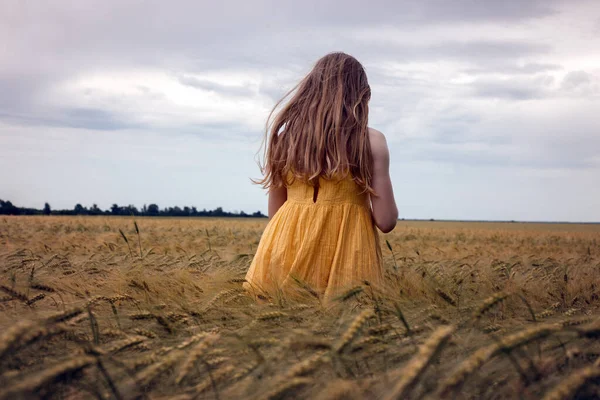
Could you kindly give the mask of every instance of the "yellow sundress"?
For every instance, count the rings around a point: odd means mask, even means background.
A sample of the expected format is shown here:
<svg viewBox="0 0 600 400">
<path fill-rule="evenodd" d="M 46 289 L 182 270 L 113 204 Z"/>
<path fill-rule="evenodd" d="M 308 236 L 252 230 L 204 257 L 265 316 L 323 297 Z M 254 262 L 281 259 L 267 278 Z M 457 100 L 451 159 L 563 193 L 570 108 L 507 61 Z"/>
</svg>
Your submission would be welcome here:
<svg viewBox="0 0 600 400">
<path fill-rule="evenodd" d="M 254 258 L 246 276 L 245 288 L 254 292 L 265 292 L 271 295 L 280 292 L 290 292 L 307 285 L 327 300 L 356 284 L 363 284 L 365 280 L 375 287 L 381 287 L 383 280 L 383 267 L 378 235 L 374 225 L 368 197 L 351 178 L 332 180 L 321 178 L 318 191 L 311 185 L 296 179 L 287 188 L 287 200 L 269 222 L 263 233 Z"/>
</svg>

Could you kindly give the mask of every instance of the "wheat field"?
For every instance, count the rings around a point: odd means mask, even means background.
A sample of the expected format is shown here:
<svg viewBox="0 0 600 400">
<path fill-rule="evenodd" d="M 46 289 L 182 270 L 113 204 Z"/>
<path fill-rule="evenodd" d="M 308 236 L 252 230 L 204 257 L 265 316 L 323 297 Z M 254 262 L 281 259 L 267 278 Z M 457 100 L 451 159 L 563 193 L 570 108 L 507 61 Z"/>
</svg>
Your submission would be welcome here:
<svg viewBox="0 0 600 400">
<path fill-rule="evenodd" d="M 242 290 L 242 282 L 267 221 L 263 219 L 52 217 L 0 217 L 0 399 L 42 398 L 153 399 L 299 399 L 533 399 L 600 398 L 600 226 L 555 224 L 400 222 L 392 233 L 381 236 L 388 287 L 377 292 L 366 282 L 345 292 L 331 303 L 324 303 L 316 292 L 299 281 L 298 294 L 292 299 L 283 294 L 257 301 Z"/>
</svg>

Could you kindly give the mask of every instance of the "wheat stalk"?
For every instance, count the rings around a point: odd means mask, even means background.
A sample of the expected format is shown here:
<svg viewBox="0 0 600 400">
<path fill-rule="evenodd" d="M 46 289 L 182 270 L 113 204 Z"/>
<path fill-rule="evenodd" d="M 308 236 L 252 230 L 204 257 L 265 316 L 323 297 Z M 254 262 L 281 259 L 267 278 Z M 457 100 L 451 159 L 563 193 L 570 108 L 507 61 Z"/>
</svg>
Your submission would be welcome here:
<svg viewBox="0 0 600 400">
<path fill-rule="evenodd" d="M 187 339 L 178 345 L 177 344 L 177 349 L 183 349 L 199 341 L 200 340 L 205 338 L 211 334 L 207 332 L 201 332 Z"/>
<path fill-rule="evenodd" d="M 224 290 L 220 292 L 216 295 L 204 306 L 203 310 L 204 314 L 206 312 L 211 308 L 218 302 L 231 296 L 235 295 L 244 291 L 244 289 L 237 288 L 233 288 L 233 289 Z"/>
<path fill-rule="evenodd" d="M 212 358 L 208 359 L 205 361 L 206 365 L 212 368 L 216 367 L 218 365 L 230 360 L 230 358 L 228 357 L 214 357 L 216 358 Z"/>
<path fill-rule="evenodd" d="M 142 320 L 155 319 L 156 317 L 156 315 L 150 312 L 138 312 L 140 313 L 130 314 L 128 317 L 133 320 Z"/>
<path fill-rule="evenodd" d="M 297 377 L 288 380 L 281 383 L 265 394 L 258 398 L 266 400 L 271 400 L 285 398 L 291 391 L 300 387 L 305 386 L 313 382 L 314 381 L 308 378 Z M 292 396 L 287 398 L 294 398 Z"/>
<path fill-rule="evenodd" d="M 263 313 L 259 315 L 254 319 L 257 321 L 264 321 L 282 318 L 284 318 L 288 316 L 286 313 L 278 311 L 272 311 L 274 312 L 269 312 Z"/>
<path fill-rule="evenodd" d="M 11 288 L 4 285 L 0 285 L 0 289 L 12 297 L 21 301 L 26 302 L 28 301 L 28 296 L 23 293 Z"/>
<path fill-rule="evenodd" d="M 298 376 L 302 376 L 307 374 L 312 371 L 322 363 L 325 362 L 325 358 L 326 351 L 320 351 L 315 354 L 309 357 L 303 361 L 296 364 L 283 374 L 280 379 L 285 380 L 291 379 Z"/>
<path fill-rule="evenodd" d="M 295 351 L 299 350 L 308 349 L 331 349 L 332 347 L 331 343 L 327 340 L 322 338 L 316 337 L 309 337 L 307 338 L 293 338 L 289 343 L 290 349 Z"/>
<path fill-rule="evenodd" d="M 38 325 L 30 325 L 25 323 L 14 330 L 10 330 L 6 335 L 6 340 L 3 340 L 0 349 L 0 360 L 2 360 L 7 353 L 16 351 L 34 343 L 39 340 L 47 338 L 66 332 L 67 330 L 64 325 L 56 325 L 47 327 Z"/>
<path fill-rule="evenodd" d="M 39 301 L 45 298 L 47 296 L 43 293 L 41 293 L 26 301 L 26 305 L 29 306 L 30 306 Z"/>
<path fill-rule="evenodd" d="M 360 330 L 367 321 L 375 316 L 374 310 L 368 309 L 360 313 L 353 321 L 349 327 L 338 342 L 334 347 L 333 350 L 338 353 L 343 352 L 354 339 L 358 334 Z"/>
<path fill-rule="evenodd" d="M 544 395 L 543 400 L 560 400 L 572 398 L 588 381 L 600 378 L 600 358 L 593 365 L 576 370 L 564 379 L 557 385 Z"/>
<path fill-rule="evenodd" d="M 145 387 L 149 386 L 153 381 L 172 367 L 177 361 L 180 355 L 181 354 L 177 353 L 171 353 L 164 357 L 159 361 L 149 366 L 143 370 L 136 376 L 136 380 L 140 386 Z"/>
<path fill-rule="evenodd" d="M 108 353 L 115 353 L 130 347 L 134 346 L 143 342 L 147 338 L 143 336 L 131 336 L 133 337 L 126 338 L 122 340 L 113 342 L 108 345 L 104 350 Z"/>
<path fill-rule="evenodd" d="M 81 314 L 87 309 L 78 307 L 77 308 L 73 308 L 53 315 L 45 319 L 45 323 L 50 324 L 67 321 Z"/>
<path fill-rule="evenodd" d="M 49 286 L 43 284 L 37 283 L 35 283 L 30 285 L 30 288 L 52 293 L 56 291 L 55 289 Z"/>
<path fill-rule="evenodd" d="M 157 338 L 157 334 L 149 330 L 140 328 L 136 328 L 132 331 L 138 335 L 144 336 L 151 339 Z"/>
<path fill-rule="evenodd" d="M 187 358 L 181 367 L 180 371 L 175 380 L 175 383 L 179 385 L 184 378 L 188 375 L 192 368 L 198 360 L 203 356 L 207 349 L 215 343 L 219 338 L 219 334 L 213 334 L 208 336 L 198 344 L 192 348 Z"/>
<path fill-rule="evenodd" d="M 344 302 L 352 298 L 357 296 L 365 290 L 362 286 L 356 286 L 352 288 L 351 288 L 334 299 L 336 301 Z"/>
<path fill-rule="evenodd" d="M 209 377 L 208 377 L 200 383 L 193 387 L 196 394 L 200 394 L 202 393 L 212 386 L 216 394 L 216 385 L 228 377 L 234 372 L 235 368 L 231 365 L 227 365 L 213 372 L 209 372 Z"/>
<path fill-rule="evenodd" d="M 64 380 L 66 376 L 71 376 L 96 362 L 94 357 L 81 357 L 79 358 L 71 359 L 45 368 L 44 370 L 25 379 L 16 379 L 16 383 L 12 385 L 4 391 L 0 393 L 0 399 L 11 399 L 24 395 L 27 397 L 54 383 Z"/>
<path fill-rule="evenodd" d="M 355 381 L 338 379 L 328 384 L 319 394 L 317 398 L 319 400 L 347 400 L 351 399 L 356 400 L 364 398 L 362 395 L 362 389 Z"/>
<path fill-rule="evenodd" d="M 435 291 L 437 295 L 441 298 L 447 303 L 451 305 L 456 307 L 457 305 L 456 301 L 447 293 L 440 288 L 436 288 Z"/>
<path fill-rule="evenodd" d="M 510 295 L 507 293 L 501 292 L 496 294 L 484 300 L 482 304 L 476 309 L 472 317 L 477 320 L 481 319 L 482 317 L 494 307 L 506 299 Z"/>
<path fill-rule="evenodd" d="M 21 321 L 16 324 L 10 327 L 0 338 L 0 361 L 6 353 L 10 350 L 14 343 L 16 343 L 25 332 L 34 328 L 35 324 L 30 321 Z"/>
<path fill-rule="evenodd" d="M 126 336 L 128 335 L 124 332 L 123 331 L 109 328 L 100 331 L 101 335 L 105 336 L 114 337 L 121 337 Z"/>
<path fill-rule="evenodd" d="M 596 338 L 600 337 L 600 319 L 596 319 L 594 322 L 588 325 L 584 326 L 579 326 L 575 328 L 578 334 L 583 337 L 590 338 Z"/>
<path fill-rule="evenodd" d="M 548 336 L 561 328 L 561 324 L 545 324 L 543 325 L 537 325 L 506 336 L 502 338 L 496 343 L 479 349 L 461 363 L 441 384 L 439 392 L 442 396 L 446 396 L 452 391 L 458 389 L 473 372 L 478 369 L 491 358 L 504 351 L 509 351 L 517 347 L 532 341 Z"/>
<path fill-rule="evenodd" d="M 126 365 L 131 369 L 135 370 L 141 367 L 147 366 L 157 362 L 158 358 L 159 357 L 155 354 L 150 354 L 150 355 L 129 361 L 126 361 L 125 364 Z"/>
<path fill-rule="evenodd" d="M 430 336 L 419 348 L 417 355 L 413 357 L 403 369 L 397 373 L 401 377 L 394 387 L 391 392 L 387 394 L 383 399 L 387 400 L 402 399 L 406 397 L 411 389 L 416 383 L 421 375 L 423 374 L 434 358 L 441 350 L 455 330 L 455 326 L 443 326 L 434 331 Z"/>
</svg>

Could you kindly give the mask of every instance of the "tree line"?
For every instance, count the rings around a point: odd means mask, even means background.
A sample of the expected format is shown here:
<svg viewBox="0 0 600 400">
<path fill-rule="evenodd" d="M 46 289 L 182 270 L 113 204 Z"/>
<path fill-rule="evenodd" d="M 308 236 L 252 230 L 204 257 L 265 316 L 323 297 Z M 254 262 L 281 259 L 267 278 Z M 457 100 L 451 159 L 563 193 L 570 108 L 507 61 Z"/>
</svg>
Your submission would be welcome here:
<svg viewBox="0 0 600 400">
<path fill-rule="evenodd" d="M 88 208 L 77 203 L 73 209 L 54 210 L 48 203 L 45 203 L 43 209 L 27 208 L 14 206 L 10 201 L 5 201 L 0 199 L 0 215 L 97 215 L 148 216 L 189 217 L 247 217 L 262 218 L 266 216 L 259 211 L 249 214 L 243 211 L 237 212 L 228 212 L 219 207 L 213 210 L 199 210 L 195 207 L 168 207 L 161 209 L 155 204 L 144 205 L 140 210 L 133 205 L 121 206 L 114 204 L 108 210 L 102 210 L 95 204 Z"/>
</svg>

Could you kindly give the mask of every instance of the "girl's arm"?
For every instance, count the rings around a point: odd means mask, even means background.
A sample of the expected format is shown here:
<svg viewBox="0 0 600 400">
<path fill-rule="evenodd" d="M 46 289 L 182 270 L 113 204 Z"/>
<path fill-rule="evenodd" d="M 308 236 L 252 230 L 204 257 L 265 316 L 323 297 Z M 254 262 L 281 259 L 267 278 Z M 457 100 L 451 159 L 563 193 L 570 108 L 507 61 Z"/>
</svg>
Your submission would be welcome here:
<svg viewBox="0 0 600 400">
<path fill-rule="evenodd" d="M 269 190 L 268 213 L 269 219 L 272 218 L 279 209 L 284 203 L 287 199 L 287 190 L 285 186 L 280 188 L 274 189 Z"/>
<path fill-rule="evenodd" d="M 387 233 L 395 228 L 398 217 L 398 211 L 395 200 L 391 181 L 389 173 L 389 168 L 390 160 L 389 151 L 385 137 L 382 133 L 374 129 L 369 128 L 369 136 L 373 159 L 373 173 L 372 186 L 377 195 L 372 195 L 371 198 L 372 211 L 375 224 L 382 232 Z"/>
</svg>

